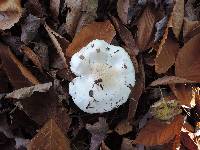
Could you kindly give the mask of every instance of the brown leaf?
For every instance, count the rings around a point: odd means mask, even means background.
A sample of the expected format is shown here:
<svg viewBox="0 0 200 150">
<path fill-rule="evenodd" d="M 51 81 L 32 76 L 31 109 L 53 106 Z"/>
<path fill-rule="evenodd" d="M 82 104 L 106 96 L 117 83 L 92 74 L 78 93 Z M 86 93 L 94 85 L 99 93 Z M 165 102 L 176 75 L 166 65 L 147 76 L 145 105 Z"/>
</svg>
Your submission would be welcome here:
<svg viewBox="0 0 200 150">
<path fill-rule="evenodd" d="M 170 87 L 175 96 L 176 96 L 178 101 L 179 101 L 181 105 L 185 105 L 189 107 L 194 106 L 195 104 L 195 97 L 192 87 L 190 85 L 180 84 L 172 84 L 174 85 L 170 85 Z"/>
<path fill-rule="evenodd" d="M 32 74 L 28 69 L 23 66 L 23 65 L 10 50 L 8 47 L 2 44 L 0 44 L 0 57 L 2 61 L 3 68 L 5 71 L 11 83 L 16 89 L 24 87 L 31 86 L 37 84 L 39 84 L 39 82 Z"/>
<path fill-rule="evenodd" d="M 31 97 L 26 98 L 20 101 L 23 107 L 23 110 L 29 117 L 40 125 L 43 125 L 47 120 L 51 118 L 55 120 L 57 124 L 61 129 L 65 133 L 68 129 L 71 123 L 71 119 L 65 108 L 63 108 L 62 103 L 59 103 L 59 98 L 54 89 L 50 88 L 49 90 L 44 93 L 41 93 L 37 92 L 32 94 Z"/>
<path fill-rule="evenodd" d="M 139 48 L 139 49 L 141 52 L 148 48 L 148 44 L 151 42 L 152 34 L 154 30 L 154 26 L 156 22 L 155 12 L 153 12 L 153 11 L 150 7 L 146 7 L 143 13 L 139 19 L 137 27 L 138 27 L 138 31 L 136 39 L 136 42 Z"/>
<path fill-rule="evenodd" d="M 65 48 L 68 46 L 69 42 L 63 37 L 54 31 L 46 24 L 44 26 L 50 37 L 56 49 L 58 54 L 62 61 L 61 64 L 62 62 L 62 68 L 59 69 L 67 68 L 68 67 L 65 56 L 63 52 L 64 52 L 64 49 L 62 47 L 63 46 Z M 62 40 L 62 41 L 64 43 L 60 43 L 59 39 Z M 62 44 L 62 46 L 61 45 Z"/>
<path fill-rule="evenodd" d="M 45 150 L 70 150 L 70 143 L 69 139 L 67 139 L 63 133 L 57 125 L 55 121 L 52 119 L 50 119 L 37 134 L 31 141 L 29 145 L 28 146 L 28 150 L 40 150 L 38 149 Z"/>
<path fill-rule="evenodd" d="M 124 120 L 120 121 L 117 125 L 114 130 L 120 135 L 126 134 L 132 131 L 132 127 L 128 121 L 129 120 Z"/>
<path fill-rule="evenodd" d="M 121 146 L 121 150 L 136 150 L 136 148 L 134 148 L 132 144 L 132 140 L 131 140 L 127 138 L 123 138 Z"/>
<path fill-rule="evenodd" d="M 24 99 L 31 96 L 34 92 L 47 92 L 50 88 L 52 85 L 52 83 L 50 82 L 48 83 L 40 84 L 34 85 L 36 86 L 26 87 L 19 89 L 7 94 L 5 97 L 6 98 L 20 99 Z"/>
<path fill-rule="evenodd" d="M 26 56 L 27 57 L 32 61 L 34 65 L 36 65 L 41 72 L 43 72 L 42 64 L 41 64 L 39 56 L 38 56 L 32 51 L 33 50 L 28 47 L 24 45 L 19 48 L 24 52 L 24 53 Z"/>
<path fill-rule="evenodd" d="M 28 43 L 34 39 L 38 32 L 38 30 L 40 26 L 44 21 L 44 19 L 39 18 L 30 14 L 25 18 L 25 19 L 23 23 L 21 25 L 22 34 L 21 35 L 21 41 L 22 41 L 27 44 Z"/>
<path fill-rule="evenodd" d="M 105 138 L 106 136 L 106 134 L 108 130 L 108 124 L 106 122 L 105 118 L 99 118 L 99 122 L 96 123 L 92 125 L 88 124 L 86 124 L 86 129 L 89 130 L 90 133 L 92 134 L 90 146 L 90 150 L 94 150 L 98 149 L 99 146 Z"/>
<path fill-rule="evenodd" d="M 122 20 L 123 24 L 128 24 L 128 12 L 130 4 L 130 0 L 118 0 L 117 5 L 117 10 L 119 18 Z"/>
<path fill-rule="evenodd" d="M 128 114 L 128 120 L 131 124 L 133 122 L 133 118 L 134 118 L 136 112 L 139 99 L 143 92 L 145 88 L 145 75 L 143 63 L 141 56 L 139 59 L 139 67 L 138 71 L 139 70 L 137 74 L 136 75 L 136 82 L 134 87 L 133 88 L 129 97 L 130 97 L 129 109 Z"/>
<path fill-rule="evenodd" d="M 57 19 L 57 18 L 59 14 L 60 4 L 60 0 L 50 0 L 50 10 L 52 14 L 52 17 L 56 19 Z"/>
<path fill-rule="evenodd" d="M 190 37 L 191 35 L 190 34 L 196 30 L 196 29 L 200 27 L 200 21 L 190 21 L 189 19 L 185 18 L 184 17 L 183 28 L 183 36 L 186 42 L 187 41 L 192 37 Z"/>
<path fill-rule="evenodd" d="M 150 146 L 161 145 L 168 142 L 172 139 L 177 135 L 179 135 L 179 133 L 181 129 L 183 122 L 183 116 L 179 115 L 175 117 L 172 122 L 168 124 L 169 123 L 161 122 L 159 121 L 154 119 L 149 121 L 145 127 L 139 132 L 139 134 L 133 142 L 135 143 L 142 144 L 146 146 Z"/>
<path fill-rule="evenodd" d="M 181 83 L 195 83 L 195 81 L 187 80 L 187 79 L 174 76 L 165 76 L 161 78 L 159 78 L 151 83 L 150 86 L 166 85 L 170 84 Z"/>
<path fill-rule="evenodd" d="M 82 4 L 81 12 L 81 16 L 79 20 L 77 25 L 75 34 L 76 34 L 85 26 L 89 24 L 94 21 L 97 15 L 96 13 L 98 6 L 98 0 L 84 0 L 84 2 Z"/>
<path fill-rule="evenodd" d="M 22 10 L 20 2 L 22 1 L 18 0 L 14 0 L 16 1 L 10 0 L 4 0 L 6 1 L 1 1 L 0 6 L 0 29 L 4 30 L 6 29 L 10 29 L 13 25 L 14 27 L 14 24 L 18 22 L 22 14 Z"/>
<path fill-rule="evenodd" d="M 175 72 L 176 76 L 190 80 L 200 82 L 200 49 L 199 44 L 200 38 L 200 34 L 198 34 L 186 43 L 183 48 L 181 48 L 178 54 L 175 64 Z"/>
<path fill-rule="evenodd" d="M 130 56 L 134 56 L 135 57 L 137 55 L 139 51 L 137 47 L 136 48 L 136 44 L 132 34 L 131 31 L 130 31 L 116 18 L 112 16 L 110 16 L 112 20 L 113 24 L 115 27 L 117 32 L 118 32 L 121 39 L 124 43 L 125 44 L 125 48 Z"/>
<path fill-rule="evenodd" d="M 116 33 L 114 28 L 112 24 L 108 20 L 104 22 L 94 22 L 90 24 L 85 27 L 78 33 L 77 33 L 72 42 L 69 46 L 66 51 L 66 56 L 71 57 L 74 53 L 78 52 L 81 48 L 85 46 L 91 41 L 97 39 L 104 40 L 109 43 L 111 42 Z"/>
<path fill-rule="evenodd" d="M 198 150 L 198 147 L 195 143 L 194 139 L 191 138 L 188 134 L 188 132 L 181 132 L 181 141 L 182 145 L 188 149 L 189 150 Z"/>
<path fill-rule="evenodd" d="M 182 28 L 183 21 L 184 15 L 184 1 L 182 0 L 176 0 L 176 2 L 173 9 L 172 16 L 172 29 L 174 33 L 176 38 L 179 39 L 179 35 Z"/>
<path fill-rule="evenodd" d="M 179 44 L 175 41 L 171 39 L 170 38 L 169 36 L 165 41 L 165 42 L 162 46 L 158 47 L 162 49 L 163 50 L 157 50 L 160 51 L 159 55 L 156 56 L 155 61 L 155 71 L 160 74 L 163 73 L 165 73 L 175 62 L 176 56 L 178 52 L 179 48 Z"/>
</svg>

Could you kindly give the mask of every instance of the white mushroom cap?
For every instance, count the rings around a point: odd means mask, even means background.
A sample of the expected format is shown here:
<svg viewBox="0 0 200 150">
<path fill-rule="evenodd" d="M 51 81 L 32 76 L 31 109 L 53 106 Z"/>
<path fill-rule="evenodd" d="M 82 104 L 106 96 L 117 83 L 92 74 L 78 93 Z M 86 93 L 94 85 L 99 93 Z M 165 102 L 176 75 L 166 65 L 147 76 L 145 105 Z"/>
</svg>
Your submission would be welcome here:
<svg viewBox="0 0 200 150">
<path fill-rule="evenodd" d="M 102 40 L 94 40 L 72 56 L 70 64 L 71 66 L 71 70 L 77 77 L 70 82 L 69 87 L 69 93 L 72 97 L 74 102 L 79 108 L 85 112 L 90 113 L 101 113 L 110 111 L 113 109 L 118 107 L 127 101 L 128 98 L 131 91 L 131 87 L 135 86 L 135 71 L 133 65 L 129 56 L 127 52 L 123 48 L 116 46 L 111 45 Z"/>
</svg>

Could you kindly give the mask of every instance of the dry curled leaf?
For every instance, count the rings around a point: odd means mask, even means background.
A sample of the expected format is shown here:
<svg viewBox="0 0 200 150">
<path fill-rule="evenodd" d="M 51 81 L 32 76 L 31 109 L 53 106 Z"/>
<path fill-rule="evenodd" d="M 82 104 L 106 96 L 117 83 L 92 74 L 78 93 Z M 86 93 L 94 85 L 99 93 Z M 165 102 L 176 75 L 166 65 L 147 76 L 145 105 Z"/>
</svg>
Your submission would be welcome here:
<svg viewBox="0 0 200 150">
<path fill-rule="evenodd" d="M 26 56 L 27 57 L 33 62 L 33 64 L 37 66 L 40 71 L 43 72 L 42 64 L 41 64 L 39 56 L 34 53 L 33 50 L 28 47 L 24 45 L 19 48 L 24 52 L 24 53 Z"/>
<path fill-rule="evenodd" d="M 0 6 L 0 29 L 4 30 L 6 29 L 10 29 L 13 25 L 14 27 L 14 24 L 18 22 L 22 14 L 22 10 L 20 2 L 22 1 L 20 0 L 3 0 L 5 1 L 1 1 Z"/>
<path fill-rule="evenodd" d="M 170 85 L 170 87 L 172 91 L 177 98 L 177 100 L 181 103 L 179 104 L 185 105 L 189 107 L 196 105 L 195 104 L 195 94 L 192 87 L 190 85 L 182 84 L 172 84 L 174 85 Z"/>
<path fill-rule="evenodd" d="M 24 87 L 31 86 L 37 84 L 39 84 L 39 82 L 33 74 L 25 67 L 23 65 L 16 57 L 11 51 L 8 47 L 2 44 L 0 44 L 0 57 L 2 61 L 3 68 L 5 71 L 11 83 L 16 89 Z"/>
<path fill-rule="evenodd" d="M 52 15 L 56 20 L 59 14 L 60 4 L 60 0 L 50 0 L 50 10 L 52 14 Z"/>
<path fill-rule="evenodd" d="M 53 119 L 50 119 L 43 127 L 35 136 L 31 141 L 29 145 L 28 146 L 28 150 L 40 150 L 38 149 L 45 150 L 70 150 L 70 143 L 69 139 L 67 139 L 56 123 Z"/>
<path fill-rule="evenodd" d="M 172 29 L 174 33 L 176 38 L 179 39 L 179 35 L 182 28 L 183 21 L 184 15 L 184 0 L 176 0 L 173 10 L 172 15 Z"/>
<path fill-rule="evenodd" d="M 129 120 L 122 120 L 122 121 L 118 123 L 119 124 L 115 127 L 115 131 L 120 135 L 126 134 L 132 131 L 132 127 L 131 124 L 127 121 Z"/>
<path fill-rule="evenodd" d="M 130 5 L 130 0 L 118 0 L 117 5 L 117 10 L 119 18 L 122 20 L 123 24 L 128 24 L 128 13 Z"/>
<path fill-rule="evenodd" d="M 150 7 L 146 7 L 143 13 L 139 19 L 137 27 L 138 29 L 136 40 L 136 42 L 140 51 L 143 51 L 148 48 L 149 43 L 151 42 L 152 34 L 154 30 L 154 26 L 156 22 L 156 18 L 155 14 L 151 8 Z"/>
<path fill-rule="evenodd" d="M 149 121 L 145 127 L 141 130 L 136 138 L 133 142 L 134 143 L 142 144 L 146 146 L 150 146 L 161 145 L 167 143 L 171 140 L 177 135 L 179 135 L 183 122 L 183 116 L 179 115 L 178 115 L 170 122 L 172 123 L 161 122 L 157 120 L 154 119 Z"/>
<path fill-rule="evenodd" d="M 74 53 L 78 52 L 81 48 L 85 46 L 91 41 L 97 39 L 104 40 L 109 43 L 111 42 L 116 33 L 114 28 L 112 24 L 108 20 L 104 22 L 94 22 L 86 26 L 78 33 L 77 33 L 72 42 L 69 46 L 66 51 L 66 56 L 71 57 Z"/>
<path fill-rule="evenodd" d="M 52 85 L 52 82 L 48 82 L 50 83 L 39 84 L 35 85 L 36 86 L 26 87 L 19 89 L 7 94 L 5 97 L 6 98 L 21 99 L 23 99 L 29 97 L 35 92 L 45 92 L 49 90 Z"/>
<path fill-rule="evenodd" d="M 176 76 L 190 80 L 200 82 L 200 49 L 199 44 L 200 38 L 200 34 L 197 35 L 191 39 L 185 44 L 183 48 L 181 48 L 178 54 L 175 64 L 175 72 Z"/>
<path fill-rule="evenodd" d="M 160 48 L 163 50 L 157 50 L 160 51 L 160 54 L 156 56 L 155 61 L 155 71 L 160 74 L 163 73 L 164 73 L 174 64 L 178 50 L 179 50 L 179 44 L 174 40 L 170 39 L 170 37 L 168 37 L 163 44 L 163 45 L 158 48 Z"/>
<path fill-rule="evenodd" d="M 106 136 L 106 134 L 108 130 L 108 124 L 107 124 L 105 119 L 103 118 L 99 118 L 99 122 L 96 123 L 92 125 L 88 124 L 86 124 L 86 129 L 89 130 L 90 133 L 92 134 L 90 146 L 90 150 L 97 150 L 100 145 L 105 138 Z"/>
<path fill-rule="evenodd" d="M 161 78 L 159 78 L 151 83 L 150 86 L 166 85 L 170 84 L 181 83 L 195 83 L 195 81 L 187 80 L 187 79 L 174 76 L 165 76 Z"/>
<path fill-rule="evenodd" d="M 50 37 L 57 51 L 57 54 L 58 52 L 60 59 L 61 57 L 62 68 L 59 69 L 67 68 L 68 65 L 67 64 L 66 59 L 64 53 L 63 53 L 65 49 L 63 49 L 66 48 L 68 46 L 69 42 L 63 37 L 54 31 L 46 24 L 44 26 Z M 62 40 L 62 43 L 60 43 L 60 40 Z M 63 48 L 61 47 L 65 47 Z"/>
</svg>

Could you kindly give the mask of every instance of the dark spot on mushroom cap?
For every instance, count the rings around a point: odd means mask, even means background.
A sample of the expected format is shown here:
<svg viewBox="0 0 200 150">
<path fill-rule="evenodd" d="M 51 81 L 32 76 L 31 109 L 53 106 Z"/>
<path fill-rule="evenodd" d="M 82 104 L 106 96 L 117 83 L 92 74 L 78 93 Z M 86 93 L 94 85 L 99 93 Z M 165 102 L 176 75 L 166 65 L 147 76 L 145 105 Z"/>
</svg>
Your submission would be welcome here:
<svg viewBox="0 0 200 150">
<path fill-rule="evenodd" d="M 100 48 L 96 49 L 96 52 L 99 53 L 100 53 Z"/>
<path fill-rule="evenodd" d="M 94 45 L 94 44 L 92 44 L 91 46 L 93 49 Z"/>
<path fill-rule="evenodd" d="M 111 49 L 108 47 L 106 47 L 106 50 L 109 51 Z"/>
<path fill-rule="evenodd" d="M 113 53 L 115 53 L 119 52 L 119 50 L 117 50 Z"/>
<path fill-rule="evenodd" d="M 124 68 L 127 69 L 127 67 L 124 63 Z"/>
<path fill-rule="evenodd" d="M 90 90 L 89 92 L 89 96 L 92 97 L 93 97 L 93 90 Z"/>
<path fill-rule="evenodd" d="M 83 60 L 85 57 L 82 55 L 80 55 L 79 58 Z"/>
</svg>

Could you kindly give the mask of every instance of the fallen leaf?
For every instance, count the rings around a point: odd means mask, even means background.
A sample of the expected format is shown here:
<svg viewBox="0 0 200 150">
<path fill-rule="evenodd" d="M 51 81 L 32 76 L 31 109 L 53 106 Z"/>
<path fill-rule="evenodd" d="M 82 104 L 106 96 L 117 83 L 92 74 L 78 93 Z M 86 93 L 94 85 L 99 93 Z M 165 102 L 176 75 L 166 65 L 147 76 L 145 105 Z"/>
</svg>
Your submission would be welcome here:
<svg viewBox="0 0 200 150">
<path fill-rule="evenodd" d="M 136 82 L 134 87 L 133 87 L 129 97 L 130 101 L 129 104 L 128 119 L 129 123 L 133 123 L 133 120 L 136 112 L 139 99 L 143 92 L 145 88 L 145 75 L 143 63 L 142 57 L 140 57 L 139 60 L 139 66 L 138 73 L 136 75 Z"/>
<path fill-rule="evenodd" d="M 81 16 L 81 12 L 83 1 L 84 0 L 65 0 L 65 5 L 67 6 L 68 10 L 66 17 L 65 26 L 65 28 L 68 34 L 72 37 L 75 35 L 75 31 L 78 24 L 79 20 Z"/>
<path fill-rule="evenodd" d="M 130 31 L 116 18 L 112 16 L 111 17 L 112 21 L 114 26 L 115 26 L 116 30 L 118 33 L 121 39 L 124 43 L 125 44 L 125 48 L 130 56 L 131 56 L 135 57 L 138 53 L 139 51 L 136 45 L 135 41 L 131 32 L 132 31 Z"/>
<path fill-rule="evenodd" d="M 49 89 L 49 90 L 44 93 L 38 92 L 32 94 L 31 97 L 28 97 L 24 99 L 20 100 L 20 102 L 23 108 L 23 110 L 29 117 L 40 125 L 43 125 L 47 120 L 51 118 L 54 119 L 61 130 L 66 133 L 71 123 L 71 119 L 67 111 L 62 105 L 62 103 L 59 103 L 59 98 L 54 89 L 52 88 Z"/>
<path fill-rule="evenodd" d="M 117 125 L 114 130 L 120 135 L 126 134 L 132 131 L 132 125 L 128 122 L 129 121 L 125 119 L 125 120 L 120 121 Z"/>
<path fill-rule="evenodd" d="M 59 14 L 60 4 L 60 0 L 50 0 L 49 4 L 50 2 L 50 10 L 52 14 L 52 17 L 56 19 L 59 19 L 57 18 Z"/>
<path fill-rule="evenodd" d="M 107 124 L 105 119 L 100 117 L 99 120 L 100 121 L 92 125 L 88 124 L 86 124 L 86 129 L 92 134 L 90 146 L 90 150 L 97 150 L 100 145 L 105 138 L 106 136 L 106 134 L 109 128 L 108 129 L 108 124 Z"/>
<path fill-rule="evenodd" d="M 14 27 L 14 24 L 18 22 L 21 17 L 22 13 L 21 3 L 20 5 L 21 0 L 3 0 L 5 1 L 1 1 L 0 6 L 0 29 L 4 30 L 6 29 L 10 29 L 13 25 Z"/>
<path fill-rule="evenodd" d="M 85 46 L 91 41 L 97 39 L 104 40 L 109 43 L 111 42 L 116 33 L 114 28 L 112 24 L 108 20 L 104 22 L 94 22 L 90 24 L 85 27 L 78 33 L 77 33 L 72 42 L 69 46 L 66 51 L 66 56 L 71 57 L 74 53 L 78 52 L 81 48 Z"/>
<path fill-rule="evenodd" d="M 38 32 L 38 30 L 41 24 L 44 23 L 44 19 L 39 18 L 30 14 L 25 18 L 25 20 L 21 25 L 21 31 L 22 29 L 21 37 L 21 41 L 22 41 L 26 44 L 33 40 L 36 36 Z"/>
<path fill-rule="evenodd" d="M 181 48 L 176 59 L 175 66 L 175 72 L 176 76 L 190 80 L 200 82 L 200 64 L 199 66 L 200 60 L 199 56 L 200 54 L 200 48 L 199 46 L 200 34 L 197 35 L 191 39 L 185 44 L 183 48 Z"/>
<path fill-rule="evenodd" d="M 173 139 L 175 136 L 180 134 L 180 132 L 183 122 L 183 116 L 179 115 L 175 117 L 172 122 L 168 124 L 169 123 L 161 122 L 159 121 L 154 119 L 149 121 L 145 127 L 141 130 L 136 138 L 133 142 L 135 144 L 143 144 L 146 146 L 150 146 L 161 145 L 166 143 Z"/>
<path fill-rule="evenodd" d="M 130 5 L 130 0 L 118 0 L 117 3 L 117 10 L 119 18 L 122 20 L 123 24 L 128 24 L 128 13 Z"/>
<path fill-rule="evenodd" d="M 182 28 L 183 21 L 184 15 L 184 1 L 182 0 L 176 0 L 173 10 L 172 15 L 172 27 L 173 33 L 174 33 L 176 38 L 179 39 L 179 35 Z"/>
<path fill-rule="evenodd" d="M 141 52 L 148 48 L 149 44 L 151 41 L 152 35 L 154 30 L 154 26 L 156 22 L 156 18 L 155 13 L 152 8 L 148 7 L 146 7 L 143 13 L 139 19 L 138 22 L 137 26 L 138 30 L 137 33 L 136 42 L 138 46 L 138 47 Z"/>
<path fill-rule="evenodd" d="M 156 21 L 155 28 L 156 26 L 156 31 L 154 39 L 154 43 L 155 42 L 159 41 L 162 36 L 163 36 L 165 28 L 167 25 L 168 21 L 168 17 L 166 16 L 165 15 L 162 19 L 157 22 Z"/>
<path fill-rule="evenodd" d="M 108 145 L 107 147 L 104 141 L 103 141 L 101 145 L 100 150 L 110 150 L 110 148 L 108 148 Z"/>
<path fill-rule="evenodd" d="M 2 61 L 3 68 L 5 71 L 11 83 L 16 89 L 29 86 L 36 85 L 34 84 L 39 84 L 39 81 L 35 78 L 37 77 L 33 76 L 31 72 L 26 68 L 23 65 L 16 57 L 11 51 L 8 47 L 2 44 L 0 44 L 0 57 Z"/>
<path fill-rule="evenodd" d="M 84 0 L 84 2 L 82 4 L 81 12 L 81 16 L 78 22 L 75 33 L 76 34 L 85 26 L 89 24 L 95 20 L 97 16 L 96 12 L 98 7 L 98 0 Z"/>
<path fill-rule="evenodd" d="M 170 37 L 169 37 L 165 40 L 165 44 L 164 42 L 163 45 L 158 48 L 160 48 L 163 50 L 157 50 L 160 51 L 160 54 L 156 56 L 155 61 L 155 70 L 158 74 L 165 73 L 175 62 L 176 56 L 178 52 L 179 48 L 179 44 L 174 40 L 170 39 Z"/>
<path fill-rule="evenodd" d="M 198 146 L 195 144 L 195 140 L 191 138 L 188 134 L 190 133 L 188 132 L 181 132 L 181 135 L 180 136 L 182 145 L 188 149 L 189 150 L 198 150 Z"/>
<path fill-rule="evenodd" d="M 68 46 L 69 42 L 63 37 L 54 31 L 46 24 L 44 26 L 50 37 L 56 49 L 58 54 L 59 54 L 59 58 L 60 56 L 62 63 L 61 61 L 62 65 L 62 68 L 59 69 L 67 68 L 68 67 L 66 59 L 64 53 L 63 53 L 65 49 L 62 49 L 61 44 L 66 48 Z M 63 43 L 59 43 L 59 39 L 61 39 Z"/>
<path fill-rule="evenodd" d="M 170 84 L 181 83 L 195 83 L 195 81 L 188 80 L 184 78 L 182 78 L 175 76 L 165 76 L 161 78 L 159 78 L 151 83 L 150 86 L 166 85 Z"/>
<path fill-rule="evenodd" d="M 172 84 L 174 85 L 170 85 L 170 87 L 172 91 L 177 98 L 177 99 L 180 103 L 181 105 L 185 105 L 189 107 L 196 105 L 195 104 L 195 94 L 192 87 L 190 85 L 180 84 Z"/>
<path fill-rule="evenodd" d="M 136 150 L 136 148 L 134 148 L 132 144 L 132 140 L 131 140 L 127 138 L 123 138 L 121 146 L 121 150 Z"/>
<path fill-rule="evenodd" d="M 36 65 L 41 72 L 43 72 L 42 64 L 41 64 L 39 56 L 36 55 L 33 51 L 33 50 L 28 47 L 24 45 L 23 44 L 20 48 L 24 53 L 26 56 L 27 57 L 32 61 L 34 65 Z"/>
<path fill-rule="evenodd" d="M 21 99 L 23 99 L 29 97 L 35 92 L 45 92 L 49 90 L 52 85 L 52 82 L 48 82 L 50 83 L 39 84 L 35 85 L 36 86 L 26 87 L 19 89 L 7 94 L 5 97 L 6 98 Z"/>
<path fill-rule="evenodd" d="M 28 146 L 28 150 L 37 150 L 41 149 L 48 150 L 70 150 L 70 140 L 67 138 L 65 136 L 56 123 L 53 119 L 50 119 L 43 127 L 35 136 L 31 141 L 29 145 Z"/>
<path fill-rule="evenodd" d="M 191 21 L 199 20 L 199 14 L 198 16 L 199 12 L 199 7 L 197 3 L 196 4 L 196 0 L 187 0 L 187 2 L 185 4 L 185 17 L 186 17 Z"/>
<path fill-rule="evenodd" d="M 188 41 L 190 39 L 188 37 L 190 33 L 196 29 L 196 28 L 200 27 L 200 21 L 191 21 L 185 17 L 184 19 L 183 26 L 183 35 L 184 39 Z"/>
<path fill-rule="evenodd" d="M 42 67 L 47 70 L 49 69 L 49 54 L 48 47 L 45 43 L 41 42 L 37 43 L 34 43 L 34 47 L 33 51 L 39 56 Z"/>
</svg>

